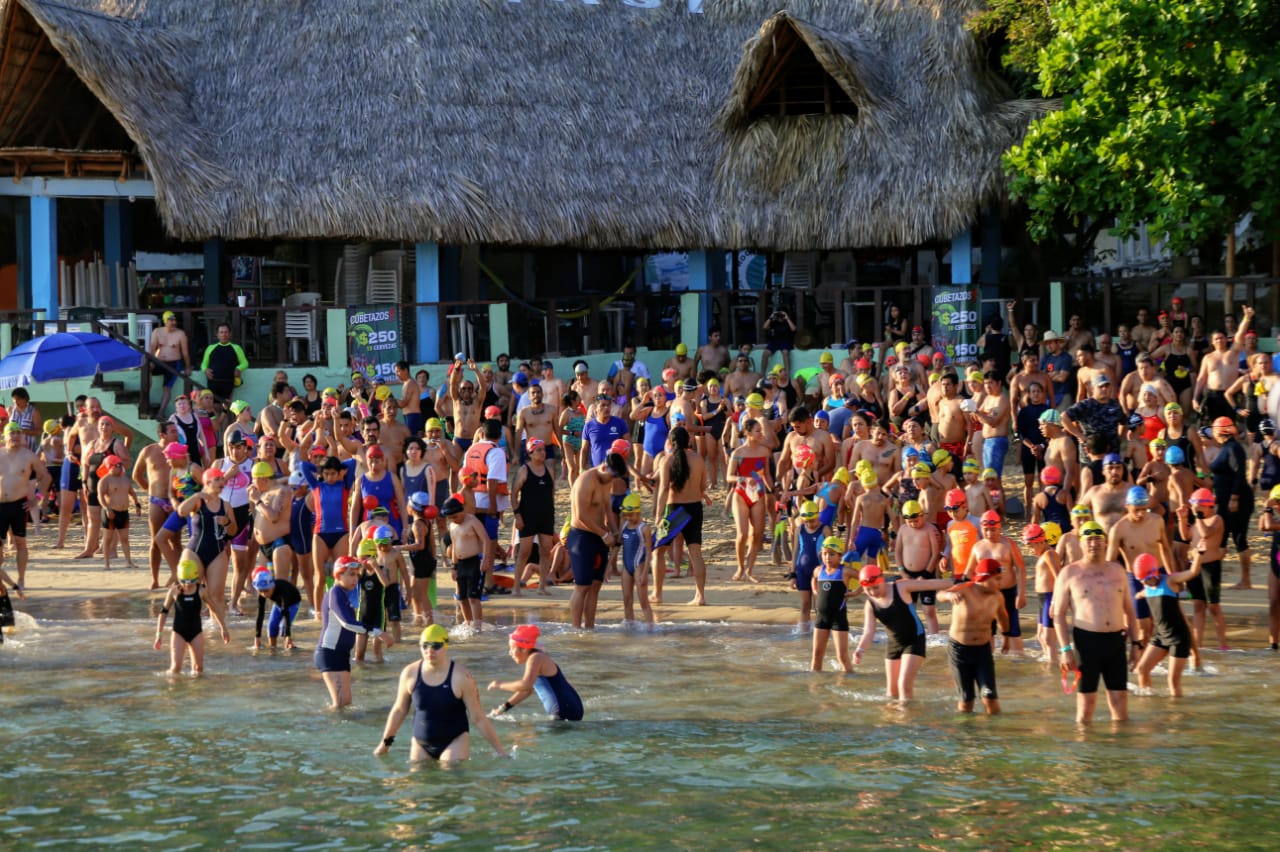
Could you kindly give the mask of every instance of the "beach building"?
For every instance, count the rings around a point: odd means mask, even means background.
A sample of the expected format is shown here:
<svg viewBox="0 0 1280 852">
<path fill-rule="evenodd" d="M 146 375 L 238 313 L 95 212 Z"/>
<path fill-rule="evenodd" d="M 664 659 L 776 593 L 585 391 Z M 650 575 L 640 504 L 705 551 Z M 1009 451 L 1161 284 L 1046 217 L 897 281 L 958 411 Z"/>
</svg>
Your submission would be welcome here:
<svg viewBox="0 0 1280 852">
<path fill-rule="evenodd" d="M 800 348 L 878 335 L 886 303 L 923 317 L 933 283 L 997 280 L 1004 181 L 999 157 L 1050 104 L 1014 98 L 993 72 L 988 48 L 964 29 L 971 0 L 796 0 L 783 11 L 775 0 L 343 0 L 206 2 L 202 0 L 2 0 L 0 8 L 0 261 L 8 278 L 6 310 L 51 318 L 87 308 L 143 337 L 151 316 L 173 308 L 199 347 L 217 321 L 229 320 L 257 363 L 341 363 L 342 330 L 333 320 L 351 303 L 399 304 L 408 358 L 427 364 L 461 349 L 476 354 L 613 351 L 626 339 L 655 350 L 700 343 L 713 325 L 732 343 L 756 333 L 766 312 L 781 304 L 798 319 Z"/>
</svg>

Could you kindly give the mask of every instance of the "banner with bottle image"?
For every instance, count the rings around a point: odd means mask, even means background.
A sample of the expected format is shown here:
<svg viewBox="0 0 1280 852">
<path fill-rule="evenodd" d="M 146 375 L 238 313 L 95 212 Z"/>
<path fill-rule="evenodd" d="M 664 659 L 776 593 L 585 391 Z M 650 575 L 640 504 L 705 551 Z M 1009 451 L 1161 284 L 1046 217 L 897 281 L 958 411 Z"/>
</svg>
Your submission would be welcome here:
<svg viewBox="0 0 1280 852">
<path fill-rule="evenodd" d="M 932 287 L 932 317 L 930 342 L 934 350 L 944 352 L 948 363 L 959 361 L 977 361 L 977 342 L 981 334 L 981 298 L 979 284 L 967 285 L 941 285 Z"/>
<path fill-rule="evenodd" d="M 350 370 L 362 372 L 369 380 L 381 376 L 389 380 L 394 380 L 394 364 L 404 358 L 399 325 L 399 310 L 397 305 L 367 305 L 349 307 L 347 313 L 347 333 Z"/>
</svg>

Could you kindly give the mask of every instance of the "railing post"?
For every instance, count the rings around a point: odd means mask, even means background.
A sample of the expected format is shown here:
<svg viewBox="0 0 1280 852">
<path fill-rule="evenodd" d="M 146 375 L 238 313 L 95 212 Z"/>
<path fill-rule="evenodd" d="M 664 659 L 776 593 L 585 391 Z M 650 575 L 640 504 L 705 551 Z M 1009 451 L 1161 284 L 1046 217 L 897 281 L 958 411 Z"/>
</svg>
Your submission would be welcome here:
<svg viewBox="0 0 1280 852">
<path fill-rule="evenodd" d="M 150 401 L 152 377 L 150 358 L 144 354 L 141 364 L 140 373 L 138 412 L 141 417 L 150 417 L 152 410 Z"/>
<path fill-rule="evenodd" d="M 560 353 L 559 336 L 559 323 L 556 305 L 556 299 L 551 299 L 548 303 L 546 322 L 547 322 L 547 349 L 548 353 Z"/>
</svg>

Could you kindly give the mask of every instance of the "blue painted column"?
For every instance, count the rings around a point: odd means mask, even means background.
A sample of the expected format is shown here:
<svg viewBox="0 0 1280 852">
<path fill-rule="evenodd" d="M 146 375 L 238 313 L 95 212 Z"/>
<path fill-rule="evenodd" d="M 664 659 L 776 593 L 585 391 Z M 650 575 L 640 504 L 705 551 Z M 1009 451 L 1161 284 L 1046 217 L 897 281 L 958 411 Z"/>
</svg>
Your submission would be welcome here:
<svg viewBox="0 0 1280 852">
<path fill-rule="evenodd" d="M 681 341 L 685 343 L 691 355 L 708 338 L 710 319 L 710 309 L 707 298 L 704 294 L 711 289 L 711 274 L 707 251 L 691 251 L 688 255 L 689 281 L 689 290 L 699 294 L 696 318 L 691 318 L 687 312 L 682 309 L 681 324 Z"/>
<path fill-rule="evenodd" d="M 132 242 L 132 206 L 127 200 L 117 199 L 108 199 L 103 202 L 104 236 L 104 260 L 108 268 L 111 287 L 110 301 L 113 306 L 123 305 L 125 300 L 125 282 L 117 280 L 116 266 L 126 267 L 133 255 Z"/>
<path fill-rule="evenodd" d="M 972 233 L 969 228 L 952 237 L 951 254 L 951 284 L 972 284 Z"/>
<path fill-rule="evenodd" d="M 58 319 L 59 303 L 58 279 L 57 214 L 56 198 L 33 196 L 30 200 L 30 225 L 32 308 L 37 311 L 44 310 L 47 318 L 52 321 Z"/>
<path fill-rule="evenodd" d="M 415 245 L 416 267 L 415 292 L 414 301 L 418 303 L 435 302 L 440 301 L 440 264 L 438 243 L 424 242 Z M 417 349 L 414 360 L 420 364 L 440 361 L 440 340 L 439 307 L 418 306 L 415 310 L 417 330 Z"/>
</svg>

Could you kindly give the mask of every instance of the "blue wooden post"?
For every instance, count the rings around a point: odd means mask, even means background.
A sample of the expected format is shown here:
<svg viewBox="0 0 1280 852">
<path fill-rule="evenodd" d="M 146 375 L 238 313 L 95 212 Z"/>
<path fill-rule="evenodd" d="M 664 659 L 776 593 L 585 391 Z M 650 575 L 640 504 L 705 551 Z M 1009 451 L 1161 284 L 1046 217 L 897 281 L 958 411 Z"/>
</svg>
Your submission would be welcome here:
<svg viewBox="0 0 1280 852">
<path fill-rule="evenodd" d="M 951 284 L 972 284 L 972 234 L 970 229 L 966 229 L 952 237 L 951 256 Z"/>
<path fill-rule="evenodd" d="M 439 245 L 433 242 L 416 243 L 416 260 L 415 302 L 422 303 L 440 301 L 440 276 Z M 416 310 L 417 342 L 416 363 L 428 363 L 440 360 L 440 341 L 439 308 L 419 306 Z"/>
<path fill-rule="evenodd" d="M 104 259 L 109 271 L 111 287 L 110 301 L 113 306 L 123 305 L 126 282 L 117 280 L 116 271 L 117 264 L 124 268 L 132 257 L 132 206 L 127 200 L 115 199 L 108 199 L 103 201 L 104 233 Z"/>
<path fill-rule="evenodd" d="M 57 206 L 55 198 L 35 196 L 30 199 L 30 210 L 32 309 L 43 310 L 48 320 L 57 320 L 59 313 L 57 225 Z"/>
<path fill-rule="evenodd" d="M 708 252 L 699 250 L 689 252 L 688 257 L 689 279 L 689 290 L 699 292 L 697 316 L 692 318 L 682 310 L 681 323 L 681 339 L 686 345 L 691 355 L 708 338 L 710 321 L 710 308 L 706 294 L 711 288 L 711 273 L 708 261 Z M 696 332 L 696 339 L 690 339 Z"/>
</svg>

